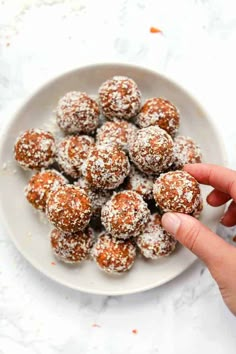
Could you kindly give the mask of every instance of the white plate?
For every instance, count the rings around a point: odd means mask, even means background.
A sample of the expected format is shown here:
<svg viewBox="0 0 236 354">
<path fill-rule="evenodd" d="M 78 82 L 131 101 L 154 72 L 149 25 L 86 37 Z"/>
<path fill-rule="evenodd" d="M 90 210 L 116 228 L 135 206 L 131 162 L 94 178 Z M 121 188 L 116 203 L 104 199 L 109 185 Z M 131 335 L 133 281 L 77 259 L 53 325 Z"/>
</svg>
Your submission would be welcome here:
<svg viewBox="0 0 236 354">
<path fill-rule="evenodd" d="M 52 118 L 58 99 L 68 91 L 75 90 L 85 91 L 89 94 L 96 94 L 101 83 L 114 75 L 125 75 L 134 79 L 140 88 L 144 98 L 159 96 L 165 97 L 177 105 L 181 113 L 181 126 L 180 133 L 193 137 L 201 146 L 205 161 L 222 165 L 225 161 L 224 150 L 220 139 L 209 116 L 195 99 L 182 88 L 165 77 L 155 72 L 135 66 L 115 64 L 105 64 L 103 65 L 95 65 L 77 69 L 62 75 L 46 84 L 29 99 L 11 120 L 1 140 L 0 153 L 0 166 L 5 167 L 1 170 L 0 181 L 0 214 L 10 236 L 18 249 L 33 266 L 52 279 L 66 286 L 83 291 L 96 294 L 117 295 L 139 292 L 158 286 L 174 278 L 188 268 L 195 261 L 195 256 L 186 249 L 179 246 L 174 254 L 167 258 L 155 261 L 145 261 L 139 257 L 130 272 L 124 275 L 112 277 L 100 271 L 93 262 L 88 261 L 76 266 L 65 265 L 55 260 L 51 252 L 49 241 L 49 225 L 43 221 L 25 200 L 23 189 L 30 175 L 17 166 L 13 159 L 13 146 L 16 138 L 21 131 L 33 127 L 49 127 L 48 123 Z M 201 221 L 215 231 L 220 216 L 223 208 L 211 208 L 205 203 Z M 209 189 L 204 187 L 203 191 L 204 197 Z M 56 265 L 51 264 L 55 261 Z"/>
</svg>

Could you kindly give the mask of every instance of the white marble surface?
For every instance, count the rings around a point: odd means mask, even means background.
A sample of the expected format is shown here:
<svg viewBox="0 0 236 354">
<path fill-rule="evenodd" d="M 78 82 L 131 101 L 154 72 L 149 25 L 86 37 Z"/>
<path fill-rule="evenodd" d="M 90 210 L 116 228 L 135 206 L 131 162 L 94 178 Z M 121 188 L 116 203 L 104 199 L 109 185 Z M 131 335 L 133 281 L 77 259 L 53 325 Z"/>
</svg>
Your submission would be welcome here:
<svg viewBox="0 0 236 354">
<path fill-rule="evenodd" d="M 236 25 L 234 0 L 176 0 L 149 1 L 141 0 L 93 1 L 80 0 L 76 1 L 44 0 L 26 1 L 0 0 L 0 126 L 1 130 L 13 110 L 37 87 L 46 80 L 68 69 L 89 63 L 115 61 L 137 63 L 163 72 L 173 77 L 193 92 L 205 105 L 212 115 L 225 143 L 231 167 L 236 167 L 235 148 L 236 125 L 235 120 L 235 100 Z M 97 296 L 80 293 L 63 287 L 49 280 L 30 266 L 16 250 L 2 227 L 0 227 L 0 354 L 78 354 L 84 353 L 113 354 L 125 353 L 136 354 L 160 354 L 235 353 L 236 342 L 235 319 L 224 306 L 216 285 L 203 265 L 199 261 L 182 275 L 173 281 L 156 289 L 132 296 L 116 297 Z M 150 26 L 157 26 L 163 31 L 163 35 L 149 33 Z M 236 231 L 221 228 L 220 232 L 229 238 Z"/>
</svg>

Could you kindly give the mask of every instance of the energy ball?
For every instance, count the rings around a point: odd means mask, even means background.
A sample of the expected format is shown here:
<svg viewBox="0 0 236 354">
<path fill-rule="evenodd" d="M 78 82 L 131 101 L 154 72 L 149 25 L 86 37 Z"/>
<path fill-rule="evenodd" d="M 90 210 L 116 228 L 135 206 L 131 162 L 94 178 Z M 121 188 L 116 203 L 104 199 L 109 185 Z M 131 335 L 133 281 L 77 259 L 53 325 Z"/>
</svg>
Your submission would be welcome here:
<svg viewBox="0 0 236 354">
<path fill-rule="evenodd" d="M 110 200 L 103 206 L 101 214 L 101 220 L 107 232 L 111 234 L 112 236 L 123 239 L 126 239 L 130 237 L 137 236 L 143 231 L 148 221 L 150 216 L 150 212 L 147 205 L 141 196 L 137 193 L 133 191 L 125 191 L 114 194 Z"/>
<path fill-rule="evenodd" d="M 23 168 L 28 169 L 32 169 L 39 170 L 47 167 L 54 162 L 55 152 L 55 141 L 53 136 L 50 132 L 44 131 L 40 129 L 31 129 L 27 130 L 17 138 L 14 148 L 14 153 L 15 159 Z"/>
<path fill-rule="evenodd" d="M 99 89 L 99 99 L 102 112 L 106 118 L 113 120 L 114 118 L 129 119 L 136 116 L 139 112 L 141 107 L 141 93 L 138 88 L 136 83 L 131 79 L 127 77 L 123 76 L 114 76 L 113 78 L 108 80 L 103 83 Z"/>
<path fill-rule="evenodd" d="M 174 141 L 174 159 L 173 168 L 176 169 L 182 169 L 185 164 L 200 163 L 202 160 L 202 156 L 200 148 L 194 141 L 192 138 L 184 136 L 178 136 Z"/>
<path fill-rule="evenodd" d="M 60 186 L 64 185 L 69 182 L 58 172 L 54 170 L 46 170 L 37 173 L 31 177 L 25 189 L 25 195 L 29 203 L 35 208 L 44 212 L 46 207 L 46 203 L 50 192 L 56 190 Z"/>
<path fill-rule="evenodd" d="M 94 243 L 94 235 L 92 230 L 93 229 L 89 228 L 84 231 L 77 231 L 76 233 L 72 233 L 66 234 L 56 229 L 53 229 L 50 236 L 51 241 L 51 245 L 53 252 L 58 259 L 66 263 L 79 263 L 85 259 L 89 258 L 92 247 Z"/>
<path fill-rule="evenodd" d="M 169 134 L 173 137 L 176 133 L 179 127 L 180 119 L 179 111 L 177 109 L 171 102 L 163 98 L 159 97 L 160 98 L 151 98 L 146 101 L 142 107 L 140 112 L 137 118 L 137 123 L 140 128 L 144 128 L 149 126 L 156 125 L 165 130 Z"/>
<path fill-rule="evenodd" d="M 94 138 L 84 135 L 79 136 L 75 135 L 73 136 L 68 136 L 64 138 L 58 143 L 57 147 L 56 160 L 62 171 L 69 176 L 75 179 L 81 176 L 82 172 L 81 171 L 82 165 L 86 158 L 90 150 L 94 145 Z"/>
<path fill-rule="evenodd" d="M 163 174 L 154 182 L 153 191 L 154 198 L 158 207 L 159 206 L 165 213 L 169 211 L 190 214 L 194 212 L 198 205 L 201 197 L 199 184 L 195 178 L 185 171 L 172 171 Z"/>
<path fill-rule="evenodd" d="M 83 230 L 88 224 L 90 220 L 92 212 L 91 203 L 89 198 L 86 192 L 82 188 L 76 187 L 72 185 L 66 185 L 58 187 L 55 191 L 50 192 L 46 205 L 46 214 L 50 222 L 58 229 L 66 233 L 74 233 L 78 231 Z"/>
<path fill-rule="evenodd" d="M 110 121 L 105 122 L 97 131 L 97 137 L 96 135 L 97 142 L 101 144 L 108 143 L 116 143 L 126 150 L 128 149 L 128 143 L 129 139 L 131 139 L 133 134 L 135 133 L 137 129 L 135 125 L 124 120 L 119 120 L 117 119 L 112 122 Z"/>
<path fill-rule="evenodd" d="M 177 241 L 161 226 L 161 216 L 157 213 L 152 215 L 150 220 L 146 226 L 144 232 L 137 237 L 136 241 L 137 245 L 140 250 L 141 254 L 146 258 L 155 260 L 164 256 L 168 256 L 174 251 Z"/>
<path fill-rule="evenodd" d="M 122 273 L 129 270 L 133 266 L 136 254 L 136 248 L 133 243 L 129 240 L 119 240 L 113 237 L 107 233 L 102 233 L 99 237 L 93 248 L 92 253 L 93 258 L 100 269 L 110 274 L 117 274 Z"/>
<path fill-rule="evenodd" d="M 138 130 L 129 144 L 129 151 L 130 157 L 134 164 L 143 172 L 149 174 L 159 174 L 168 169 L 172 165 L 173 161 L 173 143 L 172 139 L 168 133 L 164 130 L 156 126 L 152 126 Z"/>
<path fill-rule="evenodd" d="M 131 168 L 130 173 L 125 184 L 125 190 L 131 190 L 136 192 L 141 195 L 144 199 L 145 200 L 151 200 L 153 197 L 153 183 L 154 179 L 153 176 L 147 175 L 141 172 L 136 168 L 132 165 Z"/>
<path fill-rule="evenodd" d="M 72 91 L 65 94 L 59 101 L 56 112 L 57 118 L 57 124 L 64 132 L 69 133 L 83 133 L 88 134 L 92 132 L 97 128 L 99 120 L 99 108 L 97 102 L 89 97 L 85 92 Z"/>
<path fill-rule="evenodd" d="M 112 193 L 112 191 L 92 188 L 84 178 L 80 178 L 79 180 L 74 183 L 74 185 L 78 186 L 84 189 L 88 195 L 89 198 L 91 202 L 92 210 L 92 214 L 95 216 L 99 217 L 101 213 L 101 210 L 103 206 L 111 197 Z"/>
<path fill-rule="evenodd" d="M 115 144 L 107 144 L 102 145 L 97 145 L 90 150 L 88 157 L 83 166 L 82 171 L 83 174 L 88 183 L 95 189 L 114 189 L 122 183 L 129 173 L 130 169 L 130 164 L 128 158 L 124 152 L 119 145 Z"/>
</svg>

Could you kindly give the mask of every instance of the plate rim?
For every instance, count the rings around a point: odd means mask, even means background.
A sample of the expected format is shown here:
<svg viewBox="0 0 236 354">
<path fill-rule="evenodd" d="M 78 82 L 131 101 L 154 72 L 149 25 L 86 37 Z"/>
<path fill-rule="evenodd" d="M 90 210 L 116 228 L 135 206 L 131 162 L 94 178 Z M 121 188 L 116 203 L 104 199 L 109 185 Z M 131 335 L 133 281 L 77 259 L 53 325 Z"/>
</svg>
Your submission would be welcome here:
<svg viewBox="0 0 236 354">
<path fill-rule="evenodd" d="M 148 72 L 153 75 L 157 75 L 159 76 L 170 84 L 183 91 L 185 95 L 191 98 L 203 113 L 211 124 L 213 130 L 216 137 L 219 142 L 223 161 L 223 166 L 228 166 L 228 159 L 224 141 L 220 137 L 219 128 L 209 112 L 199 101 L 191 91 L 184 86 L 165 74 L 143 66 L 128 63 L 110 62 L 105 62 L 96 64 L 84 65 L 65 71 L 60 74 L 56 75 L 40 85 L 29 95 L 19 103 L 9 115 L 8 119 L 4 121 L 0 134 L 0 152 L 5 144 L 9 130 L 17 117 L 21 112 L 35 96 L 39 94 L 52 84 L 58 80 L 60 80 L 67 76 L 82 70 L 96 69 L 117 66 L 127 69 L 135 69 Z M 17 250 L 26 260 L 33 267 L 42 274 L 55 282 L 72 289 L 85 293 L 97 295 L 115 296 L 130 295 L 156 288 L 164 284 L 169 282 L 182 274 L 195 263 L 198 258 L 192 252 L 192 259 L 187 266 L 183 267 L 181 272 L 177 271 L 164 279 L 155 283 L 144 286 L 134 288 L 130 290 L 117 291 L 106 291 L 89 289 L 88 287 L 84 288 L 79 286 L 76 286 L 65 280 L 62 281 L 55 273 L 55 277 L 46 269 L 36 262 L 34 262 L 34 258 L 27 254 L 17 241 L 17 239 L 11 231 L 10 226 L 4 217 L 3 206 L 2 200 L 0 200 L 0 217 L 1 223 Z"/>
</svg>

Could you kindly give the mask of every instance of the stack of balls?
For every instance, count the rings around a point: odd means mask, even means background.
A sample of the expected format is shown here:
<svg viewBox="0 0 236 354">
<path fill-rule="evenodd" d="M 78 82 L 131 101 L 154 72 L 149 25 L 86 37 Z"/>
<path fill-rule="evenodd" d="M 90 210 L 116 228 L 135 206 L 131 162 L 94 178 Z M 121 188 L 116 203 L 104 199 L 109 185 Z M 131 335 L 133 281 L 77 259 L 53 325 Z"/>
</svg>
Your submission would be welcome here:
<svg viewBox="0 0 236 354">
<path fill-rule="evenodd" d="M 182 169 L 185 164 L 201 162 L 201 153 L 199 147 L 190 137 L 176 136 L 180 122 L 179 110 L 169 101 L 161 97 L 150 98 L 142 106 L 140 89 L 132 79 L 122 76 L 116 76 L 103 83 L 99 89 L 98 102 L 83 92 L 71 91 L 59 100 L 56 112 L 56 121 L 64 136 L 58 140 L 49 132 L 38 129 L 27 130 L 17 138 L 14 149 L 15 158 L 21 167 L 36 171 L 29 181 L 25 189 L 25 196 L 31 205 L 45 214 L 54 228 L 51 232 L 50 237 L 52 250 L 59 260 L 69 263 L 77 263 L 92 257 L 100 269 L 110 274 L 122 273 L 130 269 L 134 263 L 137 251 L 146 259 L 157 259 L 171 254 L 175 250 L 176 242 L 169 233 L 165 231 L 161 224 L 161 215 L 168 211 L 180 212 L 198 217 L 202 209 L 202 200 L 198 182 L 190 175 Z M 94 219 L 98 226 L 94 232 Z"/>
</svg>

